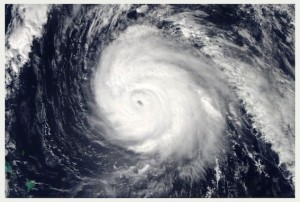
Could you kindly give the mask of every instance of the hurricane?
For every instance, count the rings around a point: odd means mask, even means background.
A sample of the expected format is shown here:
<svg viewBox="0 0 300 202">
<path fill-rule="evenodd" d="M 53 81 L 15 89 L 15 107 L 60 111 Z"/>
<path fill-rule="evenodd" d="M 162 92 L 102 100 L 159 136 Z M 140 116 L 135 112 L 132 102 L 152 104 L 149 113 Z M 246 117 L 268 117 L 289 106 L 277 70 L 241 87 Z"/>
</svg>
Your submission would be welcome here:
<svg viewBox="0 0 300 202">
<path fill-rule="evenodd" d="M 164 5 L 160 4 L 132 5 L 109 4 L 103 5 L 5 5 L 5 151 L 6 197 L 78 197 L 99 198 L 168 197 L 176 198 L 199 197 L 295 197 L 295 13 L 294 5 L 226 5 L 200 4 Z"/>
</svg>

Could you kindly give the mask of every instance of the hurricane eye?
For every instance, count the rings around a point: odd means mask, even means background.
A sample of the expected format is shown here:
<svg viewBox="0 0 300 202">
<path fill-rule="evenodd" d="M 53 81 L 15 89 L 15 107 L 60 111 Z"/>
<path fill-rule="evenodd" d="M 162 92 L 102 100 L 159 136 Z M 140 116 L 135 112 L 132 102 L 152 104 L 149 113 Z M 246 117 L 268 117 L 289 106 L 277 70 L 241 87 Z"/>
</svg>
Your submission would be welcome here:
<svg viewBox="0 0 300 202">
<path fill-rule="evenodd" d="M 141 100 L 137 100 L 137 104 L 140 104 L 138 105 L 143 106 L 144 105 L 142 101 Z"/>
</svg>

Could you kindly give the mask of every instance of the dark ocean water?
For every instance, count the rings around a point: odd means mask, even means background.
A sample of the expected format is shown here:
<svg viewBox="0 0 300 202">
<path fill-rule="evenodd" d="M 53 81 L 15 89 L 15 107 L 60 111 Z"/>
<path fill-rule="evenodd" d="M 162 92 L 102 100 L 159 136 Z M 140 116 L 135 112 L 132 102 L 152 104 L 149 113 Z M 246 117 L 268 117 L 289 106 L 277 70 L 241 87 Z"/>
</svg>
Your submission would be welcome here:
<svg viewBox="0 0 300 202">
<path fill-rule="evenodd" d="M 16 75 L 6 64 L 6 79 L 8 74 L 13 80 L 5 87 L 11 91 L 6 96 L 5 116 L 6 136 L 6 166 L 11 166 L 12 172 L 6 172 L 7 187 L 6 191 L 7 197 L 179 197 L 295 197 L 295 190 L 288 163 L 280 163 L 280 157 L 270 142 L 266 141 L 260 130 L 253 126 L 253 115 L 245 108 L 243 99 L 239 99 L 240 125 L 227 118 L 227 133 L 226 137 L 229 150 L 223 151 L 218 161 L 218 167 L 207 168 L 204 178 L 194 181 L 185 180 L 179 177 L 176 164 L 167 165 L 163 173 L 156 175 L 150 171 L 144 174 L 143 180 L 134 180 L 126 174 L 115 176 L 116 171 L 137 165 L 141 158 L 141 155 L 114 144 L 107 140 L 101 131 L 91 122 L 90 117 L 98 117 L 93 105 L 95 96 L 91 86 L 91 81 L 104 48 L 129 26 L 145 22 L 167 33 L 171 30 L 174 38 L 182 38 L 182 30 L 168 19 L 163 20 L 149 14 L 161 10 L 160 5 L 149 5 L 146 13 L 140 13 L 135 10 L 140 5 L 134 5 L 125 10 L 114 9 L 118 14 L 112 14 L 115 18 L 108 18 L 109 23 L 96 29 L 94 23 L 102 23 L 96 15 L 98 11 L 105 12 L 107 8 L 96 5 L 73 6 L 69 5 L 55 5 L 48 11 L 48 21 L 44 24 L 42 36 L 33 40 L 29 59 Z M 207 37 L 212 39 L 220 35 L 222 30 L 223 38 L 239 47 L 248 46 L 248 55 L 238 55 L 228 48 L 228 57 L 232 57 L 231 52 L 243 62 L 250 63 L 248 57 L 255 56 L 263 58 L 269 57 L 273 64 L 292 84 L 295 79 L 295 58 L 293 41 L 288 40 L 287 35 L 294 32 L 289 13 L 294 12 L 294 6 L 287 6 L 291 11 L 276 9 L 271 6 L 261 7 L 233 5 L 171 5 L 170 16 L 185 13 L 206 12 L 205 16 L 195 14 L 193 21 L 207 27 Z M 266 37 L 263 33 L 265 28 L 255 13 L 257 9 L 262 9 L 266 19 L 276 19 L 282 29 L 272 23 L 266 32 L 273 45 L 273 50 L 260 51 Z M 6 38 L 11 34 L 11 24 L 18 16 L 12 12 L 13 5 L 6 5 L 5 11 Z M 165 175 L 172 176 L 172 181 L 164 184 L 167 188 L 152 192 L 148 182 L 163 181 Z M 200 39 L 190 39 L 196 49 L 201 50 L 208 45 Z M 237 27 L 248 31 L 255 43 L 239 34 Z M 33 182 L 33 189 L 28 189 L 27 182 Z M 293 127 L 287 135 L 294 136 Z M 95 141 L 95 136 L 101 143 Z"/>
</svg>

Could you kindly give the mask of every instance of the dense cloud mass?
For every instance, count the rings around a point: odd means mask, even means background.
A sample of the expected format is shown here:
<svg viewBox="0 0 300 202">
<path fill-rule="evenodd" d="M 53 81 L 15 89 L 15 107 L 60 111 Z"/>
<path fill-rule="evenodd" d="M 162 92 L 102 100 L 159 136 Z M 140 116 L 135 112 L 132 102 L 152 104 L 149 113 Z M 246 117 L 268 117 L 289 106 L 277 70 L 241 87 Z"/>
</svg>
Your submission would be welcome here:
<svg viewBox="0 0 300 202">
<path fill-rule="evenodd" d="M 295 153 L 295 101 L 294 6 L 290 5 L 6 5 L 6 109 L 6 196 L 11 197 L 294 197 Z"/>
</svg>

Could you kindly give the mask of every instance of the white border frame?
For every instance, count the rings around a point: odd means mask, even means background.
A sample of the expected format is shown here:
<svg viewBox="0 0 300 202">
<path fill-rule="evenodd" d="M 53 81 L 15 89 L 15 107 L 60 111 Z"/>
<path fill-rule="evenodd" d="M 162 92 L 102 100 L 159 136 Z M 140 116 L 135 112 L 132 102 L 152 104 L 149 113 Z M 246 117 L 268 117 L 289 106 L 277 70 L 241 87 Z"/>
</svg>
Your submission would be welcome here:
<svg viewBox="0 0 300 202">
<path fill-rule="evenodd" d="M 140 201 L 144 200 L 159 201 L 171 201 L 178 200 L 183 201 L 194 200 L 192 201 L 201 200 L 208 200 L 217 201 L 215 200 L 232 201 L 250 200 L 261 201 L 279 200 L 290 201 L 299 201 L 299 172 L 300 172 L 298 163 L 300 155 L 300 145 L 299 130 L 297 124 L 300 126 L 299 117 L 299 109 L 296 103 L 300 103 L 299 90 L 299 82 L 298 78 L 299 72 L 298 68 L 300 68 L 297 60 L 300 56 L 298 53 L 300 41 L 296 38 L 299 36 L 299 6 L 300 0 L 297 4 L 295 0 L 226 0 L 160 0 L 107 0 L 72 0 L 74 1 L 66 0 L 2 0 L 0 3 L 0 28 L 1 32 L 0 39 L 1 48 L 0 51 L 0 67 L 1 83 L 0 94 L 1 98 L 0 115 L 0 128 L 2 132 L 2 136 L 0 139 L 0 166 L 1 164 L 0 173 L 0 200 L 7 201 L 33 200 L 37 201 L 68 200 L 84 201 L 89 200 L 114 201 Z M 295 4 L 295 43 L 295 68 L 296 80 L 295 84 L 296 88 L 295 103 L 296 112 L 295 121 L 295 138 L 296 142 L 295 151 L 295 188 L 296 186 L 295 194 L 296 198 L 290 199 L 278 199 L 276 198 L 260 199 L 237 198 L 231 199 L 224 198 L 220 199 L 207 199 L 203 198 L 185 199 L 132 199 L 134 198 L 126 199 L 121 199 L 115 198 L 109 199 L 103 198 L 99 199 L 95 198 L 88 199 L 84 198 L 83 199 L 77 198 L 61 198 L 57 199 L 53 198 L 44 199 L 38 198 L 24 198 L 14 199 L 5 197 L 5 124 L 5 53 L 5 4 L 24 4 L 29 4 L 128 4 L 132 3 L 141 4 L 147 4 L 151 3 L 162 4 L 167 4 L 171 3 L 176 4 L 245 4 Z"/>
</svg>

